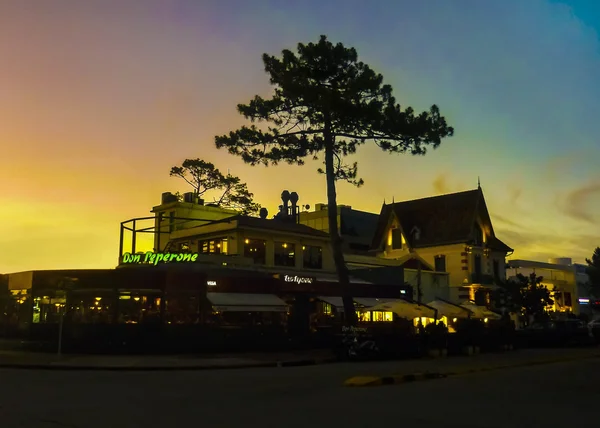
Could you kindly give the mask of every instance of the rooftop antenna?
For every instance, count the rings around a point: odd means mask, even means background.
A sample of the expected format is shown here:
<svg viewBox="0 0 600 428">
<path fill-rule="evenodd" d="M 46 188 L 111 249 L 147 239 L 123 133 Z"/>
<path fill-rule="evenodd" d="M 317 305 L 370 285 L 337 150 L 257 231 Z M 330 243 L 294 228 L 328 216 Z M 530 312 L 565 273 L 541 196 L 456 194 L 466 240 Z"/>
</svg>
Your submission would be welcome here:
<svg viewBox="0 0 600 428">
<path fill-rule="evenodd" d="M 480 182 L 480 178 L 478 175 L 478 189 L 481 189 Z"/>
<path fill-rule="evenodd" d="M 395 203 L 394 196 L 392 198 L 392 204 L 394 204 Z"/>
</svg>

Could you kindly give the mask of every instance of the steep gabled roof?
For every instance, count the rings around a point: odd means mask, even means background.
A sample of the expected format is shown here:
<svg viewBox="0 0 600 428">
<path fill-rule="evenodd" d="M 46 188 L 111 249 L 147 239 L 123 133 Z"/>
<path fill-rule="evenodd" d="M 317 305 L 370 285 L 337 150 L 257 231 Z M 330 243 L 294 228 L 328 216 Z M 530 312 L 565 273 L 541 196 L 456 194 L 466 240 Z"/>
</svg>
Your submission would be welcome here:
<svg viewBox="0 0 600 428">
<path fill-rule="evenodd" d="M 478 189 L 467 191 L 384 205 L 381 211 L 378 226 L 372 244 L 372 250 L 381 249 L 390 215 L 395 214 L 407 235 L 406 239 L 411 247 L 416 248 L 470 242 L 473 237 L 473 228 L 477 217 L 480 217 L 482 222 L 489 227 L 489 232 L 492 238 L 494 234 L 482 191 L 479 187 Z M 500 249 L 512 250 L 495 237 L 490 242 Z M 413 242 L 411 231 L 416 227 L 420 233 L 419 241 Z"/>
</svg>

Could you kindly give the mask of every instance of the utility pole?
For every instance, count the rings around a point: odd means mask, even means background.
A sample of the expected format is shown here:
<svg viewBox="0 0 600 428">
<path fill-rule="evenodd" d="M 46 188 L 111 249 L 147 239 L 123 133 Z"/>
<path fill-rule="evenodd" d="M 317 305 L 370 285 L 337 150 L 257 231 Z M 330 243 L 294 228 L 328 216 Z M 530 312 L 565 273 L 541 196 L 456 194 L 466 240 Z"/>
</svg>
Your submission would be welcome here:
<svg viewBox="0 0 600 428">
<path fill-rule="evenodd" d="M 414 252 L 414 248 L 417 242 L 420 238 L 420 231 L 415 225 L 411 230 L 410 234 L 412 235 L 411 244 L 411 252 L 417 256 L 417 261 L 418 265 L 417 272 L 417 303 L 420 304 L 422 303 L 422 296 L 421 277 L 421 273 L 422 267 L 420 258 L 417 253 Z"/>
<path fill-rule="evenodd" d="M 421 278 L 421 268 L 422 270 L 420 258 L 416 261 L 418 262 L 417 279 L 417 291 L 418 301 L 417 299 L 418 304 L 422 304 L 422 297 Z"/>
</svg>

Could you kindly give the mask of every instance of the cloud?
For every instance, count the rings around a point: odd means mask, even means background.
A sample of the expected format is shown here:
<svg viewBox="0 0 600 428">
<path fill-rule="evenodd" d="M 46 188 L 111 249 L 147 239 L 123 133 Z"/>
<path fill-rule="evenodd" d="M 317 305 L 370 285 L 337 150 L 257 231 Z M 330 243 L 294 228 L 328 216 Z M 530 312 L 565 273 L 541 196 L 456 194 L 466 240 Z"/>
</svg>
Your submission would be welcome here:
<svg viewBox="0 0 600 428">
<path fill-rule="evenodd" d="M 517 230 L 507 229 L 500 227 L 496 231 L 497 237 L 516 250 L 511 258 L 541 261 L 546 261 L 550 258 L 557 257 L 567 257 L 572 258 L 574 262 L 584 262 L 586 257 L 590 257 L 594 250 L 600 243 L 600 234 L 595 236 L 588 234 L 555 234 L 540 232 L 533 230 L 521 228 Z"/>
<path fill-rule="evenodd" d="M 566 215 L 577 220 L 593 224 L 597 224 L 599 218 L 597 214 L 593 214 L 590 205 L 593 201 L 600 201 L 600 179 L 593 182 L 571 190 L 558 200 L 558 208 Z"/>
<path fill-rule="evenodd" d="M 446 174 L 442 173 L 443 174 L 438 174 L 437 176 L 432 183 L 434 190 L 435 194 L 444 194 L 449 193 L 451 192 L 447 182 L 447 178 Z"/>
<path fill-rule="evenodd" d="M 514 185 L 509 185 L 508 188 L 509 196 L 509 200 L 512 205 L 517 205 L 518 202 L 523 192 L 523 189 Z"/>
<path fill-rule="evenodd" d="M 491 215 L 493 221 L 497 221 L 507 226 L 511 226 L 516 228 L 520 228 L 523 226 L 522 225 L 511 220 L 503 216 L 496 214 Z"/>
</svg>

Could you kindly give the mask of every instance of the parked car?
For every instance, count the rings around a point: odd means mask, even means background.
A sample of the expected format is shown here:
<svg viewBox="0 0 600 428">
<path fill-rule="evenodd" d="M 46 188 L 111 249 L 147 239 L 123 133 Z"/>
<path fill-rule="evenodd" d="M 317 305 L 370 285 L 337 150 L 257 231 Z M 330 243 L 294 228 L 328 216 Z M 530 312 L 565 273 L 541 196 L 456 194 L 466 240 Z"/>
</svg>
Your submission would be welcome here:
<svg viewBox="0 0 600 428">
<path fill-rule="evenodd" d="M 595 339 L 596 343 L 600 343 L 600 319 L 590 321 L 587 325 L 589 335 Z"/>
<path fill-rule="evenodd" d="M 525 346 L 574 346 L 590 344 L 593 340 L 589 329 L 582 320 L 574 319 L 567 319 L 565 320 L 553 320 L 542 323 L 535 323 L 522 330 L 520 335 Z"/>
</svg>

